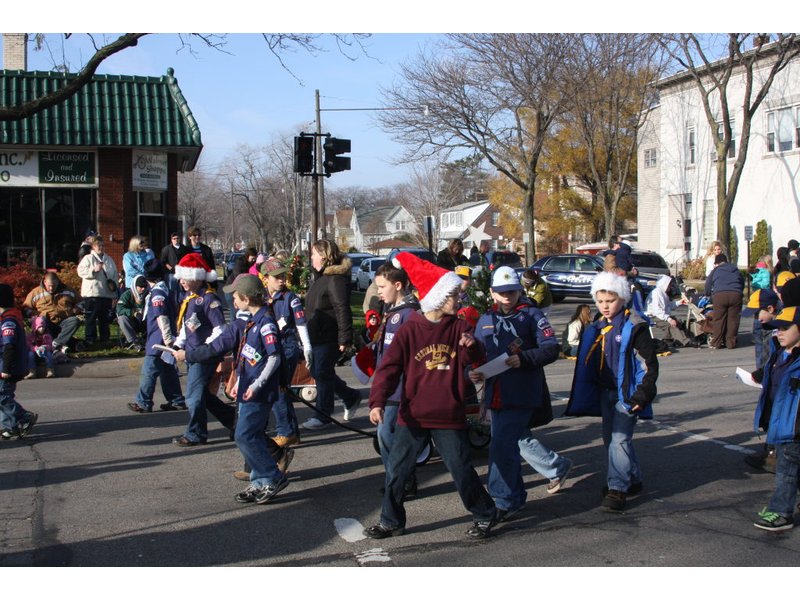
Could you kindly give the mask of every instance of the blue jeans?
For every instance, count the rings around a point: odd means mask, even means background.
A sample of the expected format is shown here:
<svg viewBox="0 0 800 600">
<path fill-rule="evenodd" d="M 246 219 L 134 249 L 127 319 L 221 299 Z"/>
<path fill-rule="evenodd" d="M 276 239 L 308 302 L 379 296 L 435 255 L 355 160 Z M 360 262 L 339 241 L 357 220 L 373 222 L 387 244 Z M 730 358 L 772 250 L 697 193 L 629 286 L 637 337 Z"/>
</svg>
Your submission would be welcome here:
<svg viewBox="0 0 800 600">
<path fill-rule="evenodd" d="M 31 371 L 35 370 L 37 367 L 38 359 L 44 362 L 48 370 L 54 369 L 54 363 L 53 352 L 49 350 L 46 350 L 43 357 L 39 357 L 39 355 L 32 351 L 29 351 L 29 360 L 28 364 Z"/>
<path fill-rule="evenodd" d="M 208 436 L 206 410 L 219 420 L 226 429 L 233 430 L 236 418 L 236 412 L 233 407 L 223 402 L 215 395 L 208 392 L 208 384 L 216 368 L 216 362 L 204 363 L 187 363 L 187 380 L 186 403 L 189 413 L 189 422 L 184 434 L 187 439 L 193 442 L 205 441 Z"/>
<path fill-rule="evenodd" d="M 542 476 L 551 480 L 560 479 L 567 471 L 570 465 L 570 461 L 550 449 L 533 437 L 528 430 L 518 442 L 521 457 L 536 471 Z"/>
<path fill-rule="evenodd" d="M 278 468 L 276 462 L 271 453 L 277 446 L 273 441 L 267 438 L 266 431 L 272 406 L 270 403 L 248 401 L 238 403 L 238 418 L 235 431 L 235 441 L 246 463 L 250 469 L 250 480 L 253 485 L 260 488 L 279 482 L 284 476 Z"/>
<path fill-rule="evenodd" d="M 160 378 L 162 392 L 166 400 L 174 406 L 183 407 L 186 403 L 181 390 L 178 372 L 176 366 L 165 363 L 158 355 L 145 355 L 140 375 L 139 390 L 136 397 L 136 402 L 143 408 L 151 410 L 153 406 L 153 400 L 156 384 L 156 380 Z"/>
<path fill-rule="evenodd" d="M 81 320 L 76 316 L 71 316 L 64 319 L 58 324 L 50 323 L 49 325 L 49 329 L 54 338 L 53 343 L 54 347 L 66 347 L 81 325 Z"/>
<path fill-rule="evenodd" d="M 324 422 L 329 422 L 327 418 L 333 413 L 334 405 L 334 394 L 338 395 L 345 402 L 345 406 L 349 407 L 355 404 L 360 395 L 357 391 L 349 387 L 335 372 L 335 364 L 340 354 L 338 344 L 334 343 L 325 344 L 312 346 L 312 359 L 311 374 L 315 381 L 317 390 L 316 407 L 321 413 L 314 416 Z"/>
<path fill-rule="evenodd" d="M 415 470 L 416 459 L 430 435 L 433 439 L 439 453 L 454 482 L 463 504 L 472 515 L 475 521 L 487 521 L 493 519 L 496 511 L 494 502 L 483 486 L 471 462 L 466 430 L 442 429 L 427 429 L 397 425 L 389 461 L 381 514 L 381 523 L 390 528 L 404 528 L 406 523 L 406 514 L 403 503 L 405 483 Z"/>
<path fill-rule="evenodd" d="M 379 447 L 387 478 L 388 480 L 390 473 L 389 468 L 389 457 L 393 442 L 399 408 L 399 404 L 387 404 L 384 408 L 383 422 L 377 426 L 377 436 Z"/>
<path fill-rule="evenodd" d="M 18 424 L 26 419 L 27 412 L 15 399 L 16 382 L 3 378 L 0 382 L 0 424 L 4 430 L 13 430 Z"/>
<path fill-rule="evenodd" d="M 298 430 L 298 420 L 293 405 L 292 400 L 282 388 L 279 393 L 278 399 L 272 406 L 272 415 L 274 416 L 276 424 L 276 435 L 290 437 L 297 434 Z M 298 360 L 297 352 L 288 355 L 287 357 L 285 352 L 283 358 L 287 365 L 287 376 L 291 379 L 295 371 Z"/>
<path fill-rule="evenodd" d="M 491 436 L 488 478 L 488 491 L 500 510 L 515 510 L 525 503 L 527 495 L 521 472 L 519 440 L 527 431 L 533 409 L 504 409 L 502 410 L 491 410 Z"/>
<path fill-rule="evenodd" d="M 608 458 L 607 487 L 611 490 L 626 492 L 631 485 L 641 482 L 642 476 L 632 442 L 633 431 L 638 418 L 635 414 L 629 414 L 617 401 L 618 395 L 616 391 L 604 390 L 601 396 L 602 422 L 602 435 Z"/>
<path fill-rule="evenodd" d="M 790 520 L 794 511 L 798 490 L 798 475 L 800 471 L 800 443 L 796 442 L 775 444 L 776 460 L 775 491 L 768 505 L 768 510 L 779 514 Z"/>
</svg>

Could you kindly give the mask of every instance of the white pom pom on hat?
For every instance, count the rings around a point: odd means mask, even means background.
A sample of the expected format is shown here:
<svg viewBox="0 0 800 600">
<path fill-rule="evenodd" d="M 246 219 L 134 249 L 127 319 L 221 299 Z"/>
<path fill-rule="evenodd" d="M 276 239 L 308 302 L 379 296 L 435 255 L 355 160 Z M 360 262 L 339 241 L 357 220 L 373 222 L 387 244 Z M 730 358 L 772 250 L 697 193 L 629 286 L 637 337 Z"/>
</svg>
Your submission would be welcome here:
<svg viewBox="0 0 800 600">
<path fill-rule="evenodd" d="M 454 273 L 431 263 L 409 252 L 399 252 L 392 260 L 395 267 L 400 268 L 406 271 L 411 282 L 419 293 L 420 307 L 423 312 L 429 312 L 441 308 L 449 296 L 461 287 L 462 279 Z"/>
<path fill-rule="evenodd" d="M 630 285 L 625 277 L 606 271 L 598 274 L 593 280 L 591 288 L 591 296 L 596 299 L 596 293 L 600 291 L 605 291 L 614 293 L 623 298 L 626 304 L 631 300 L 631 290 Z"/>
<path fill-rule="evenodd" d="M 204 281 L 211 282 L 216 281 L 217 277 L 216 271 L 211 269 L 209 265 L 204 261 L 200 254 L 192 252 L 184 256 L 175 267 L 175 278 L 196 281 Z"/>
</svg>

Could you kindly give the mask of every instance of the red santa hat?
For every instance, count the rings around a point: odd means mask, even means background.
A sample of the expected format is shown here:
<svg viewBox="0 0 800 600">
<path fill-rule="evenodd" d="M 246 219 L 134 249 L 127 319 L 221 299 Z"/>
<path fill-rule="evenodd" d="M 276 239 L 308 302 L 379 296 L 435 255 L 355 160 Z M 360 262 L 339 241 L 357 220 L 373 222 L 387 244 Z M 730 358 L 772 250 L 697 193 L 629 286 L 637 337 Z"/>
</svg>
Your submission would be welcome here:
<svg viewBox="0 0 800 600">
<path fill-rule="evenodd" d="M 358 381 L 363 385 L 368 384 L 370 379 L 375 372 L 376 364 L 376 357 L 374 351 L 368 346 L 364 346 L 351 360 L 351 368 Z"/>
<path fill-rule="evenodd" d="M 200 254 L 192 252 L 185 255 L 178 263 L 175 268 L 175 278 L 196 281 L 204 281 L 211 282 L 216 281 L 217 277 L 216 271 L 211 269 L 207 263 L 202 258 Z"/>
<path fill-rule="evenodd" d="M 407 252 L 400 252 L 392 260 L 395 267 L 400 268 L 406 271 L 411 282 L 419 293 L 420 307 L 423 312 L 428 312 L 441 308 L 449 296 L 461 288 L 462 279 L 452 271 L 447 270 Z"/>
</svg>

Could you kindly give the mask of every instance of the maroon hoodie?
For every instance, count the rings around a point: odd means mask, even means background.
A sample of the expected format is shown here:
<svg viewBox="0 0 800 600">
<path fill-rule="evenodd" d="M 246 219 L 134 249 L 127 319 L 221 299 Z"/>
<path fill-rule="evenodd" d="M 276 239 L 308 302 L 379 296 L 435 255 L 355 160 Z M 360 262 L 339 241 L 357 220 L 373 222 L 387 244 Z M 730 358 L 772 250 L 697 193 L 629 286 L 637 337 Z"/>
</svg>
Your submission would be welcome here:
<svg viewBox="0 0 800 600">
<path fill-rule="evenodd" d="M 472 333 L 472 328 L 464 321 L 452 315 L 445 315 L 436 323 L 430 321 L 421 314 L 413 313 L 398 331 L 383 357 L 372 383 L 369 404 L 370 408 L 385 407 L 386 401 L 396 389 L 402 376 L 403 386 L 397 422 L 401 425 L 434 429 L 463 429 L 467 427 L 465 407 L 468 385 L 465 368 L 474 362 L 482 362 L 484 353 L 483 346 L 478 341 L 470 348 L 459 347 L 459 341 L 463 333 Z"/>
</svg>

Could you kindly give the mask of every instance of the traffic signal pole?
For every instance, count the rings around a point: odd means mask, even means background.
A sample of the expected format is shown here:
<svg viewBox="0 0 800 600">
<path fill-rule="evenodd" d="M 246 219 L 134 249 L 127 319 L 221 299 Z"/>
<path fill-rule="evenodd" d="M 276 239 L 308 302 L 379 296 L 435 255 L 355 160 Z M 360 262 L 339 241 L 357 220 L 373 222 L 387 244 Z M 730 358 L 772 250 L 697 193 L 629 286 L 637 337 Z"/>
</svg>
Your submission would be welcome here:
<svg viewBox="0 0 800 600">
<path fill-rule="evenodd" d="M 318 175 L 314 177 L 315 195 L 317 202 L 316 210 L 318 223 L 312 235 L 313 241 L 318 240 L 318 231 L 321 231 L 321 236 L 323 239 L 327 237 L 326 232 L 324 192 L 324 185 L 321 177 Z M 315 93 L 316 133 L 315 141 L 316 149 L 315 155 L 316 159 L 315 169 L 315 173 L 319 174 L 323 173 L 322 156 L 322 139 L 320 101 L 319 89 Z"/>
</svg>

